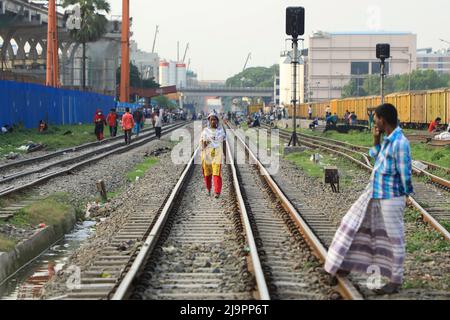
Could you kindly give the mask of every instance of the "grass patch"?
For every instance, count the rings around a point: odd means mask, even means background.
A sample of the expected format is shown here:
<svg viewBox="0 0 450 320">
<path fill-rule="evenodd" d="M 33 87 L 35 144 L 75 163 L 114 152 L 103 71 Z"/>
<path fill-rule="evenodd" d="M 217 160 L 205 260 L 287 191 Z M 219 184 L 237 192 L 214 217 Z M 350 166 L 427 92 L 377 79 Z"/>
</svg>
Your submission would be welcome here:
<svg viewBox="0 0 450 320">
<path fill-rule="evenodd" d="M 285 159 L 293 163 L 304 172 L 311 177 L 323 180 L 324 178 L 324 168 L 330 166 L 335 166 L 338 168 L 340 177 L 340 187 L 346 187 L 351 185 L 353 180 L 359 174 L 359 169 L 355 168 L 354 164 L 345 158 L 339 157 L 322 152 L 319 150 L 307 150 L 300 153 L 293 153 L 286 156 Z M 318 165 L 310 160 L 312 155 L 319 153 L 323 158 Z"/>
<path fill-rule="evenodd" d="M 441 224 L 446 230 L 450 232 L 450 221 L 445 221 L 441 222 Z"/>
<path fill-rule="evenodd" d="M 6 238 L 0 235 L 0 252 L 7 252 L 11 251 L 15 248 L 16 242 L 16 241 L 9 239 Z"/>
<path fill-rule="evenodd" d="M 136 178 L 142 178 L 148 170 L 159 162 L 159 159 L 155 157 L 150 157 L 145 159 L 142 163 L 138 164 L 133 170 L 128 173 L 127 174 L 127 179 L 131 182 L 137 181 L 136 180 Z"/>
<path fill-rule="evenodd" d="M 19 211 L 8 223 L 20 227 L 31 226 L 35 226 L 43 223 L 47 225 L 58 225 L 67 218 L 67 216 L 71 211 L 71 207 L 68 203 L 68 196 L 62 193 L 58 193 L 48 197 L 48 198 L 39 201 Z"/>
<path fill-rule="evenodd" d="M 32 129 L 18 128 L 11 134 L 0 135 L 0 157 L 1 157 L 11 152 L 20 153 L 25 153 L 16 149 L 19 147 L 25 145 L 30 141 L 46 145 L 48 151 L 53 151 L 87 143 L 95 141 L 94 128 L 93 124 L 85 124 L 83 125 L 66 125 L 56 126 L 50 125 L 48 131 L 44 133 L 37 132 L 37 129 Z M 71 131 L 70 135 L 64 135 L 67 131 Z"/>
<path fill-rule="evenodd" d="M 450 243 L 446 240 L 437 231 L 431 230 L 429 226 L 424 224 L 417 224 L 414 228 L 413 232 L 410 232 L 406 240 L 406 248 L 408 253 L 429 252 L 445 252 L 450 251 Z M 405 212 L 405 221 L 411 223 L 417 222 L 420 218 L 420 213 L 414 210 L 408 208 Z"/>
<path fill-rule="evenodd" d="M 322 166 L 318 164 L 316 164 L 310 161 L 311 156 L 315 153 L 310 151 L 304 151 L 306 152 L 298 153 L 294 153 L 290 154 L 285 157 L 287 160 L 292 162 L 302 170 L 310 176 L 316 178 L 321 178 L 323 177 L 323 173 L 324 171 Z"/>
<path fill-rule="evenodd" d="M 440 147 L 434 147 L 423 143 L 415 142 L 411 142 L 411 151 L 413 159 L 425 161 L 436 164 L 440 166 L 450 168 L 450 147 L 448 146 L 444 148 Z M 367 132 L 351 131 L 347 134 L 339 133 L 334 131 L 330 131 L 325 133 L 315 132 L 304 128 L 301 133 L 313 136 L 321 137 L 340 141 L 356 145 L 367 147 L 373 147 L 373 138 L 372 133 Z M 445 173 L 441 174 L 437 172 L 436 173 L 444 177 L 450 177 Z"/>
<path fill-rule="evenodd" d="M 410 280 L 405 280 L 403 285 L 402 288 L 402 289 L 406 290 L 411 289 L 425 289 L 429 288 L 429 281 L 425 280 L 417 279 L 408 279 Z"/>
</svg>

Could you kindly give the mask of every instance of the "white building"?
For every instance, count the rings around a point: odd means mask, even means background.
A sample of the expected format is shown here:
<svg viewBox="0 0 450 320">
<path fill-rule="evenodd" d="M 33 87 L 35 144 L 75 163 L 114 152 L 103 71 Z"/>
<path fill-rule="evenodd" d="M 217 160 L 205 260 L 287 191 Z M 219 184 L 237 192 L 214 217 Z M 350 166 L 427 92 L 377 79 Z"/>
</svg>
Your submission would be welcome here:
<svg viewBox="0 0 450 320">
<path fill-rule="evenodd" d="M 292 51 L 285 51 L 281 53 L 280 60 L 279 90 L 279 104 L 284 106 L 290 105 L 293 97 L 293 68 L 291 62 L 292 61 L 291 57 Z M 297 73 L 297 99 L 298 103 L 303 103 L 305 99 L 304 84 L 304 77 L 305 69 L 303 59 L 299 57 L 299 61 Z M 298 56 L 300 57 L 300 51 Z"/>
<path fill-rule="evenodd" d="M 144 80 L 145 79 L 149 79 L 154 78 L 157 82 L 159 78 L 159 64 L 160 60 L 157 53 L 152 53 L 143 51 L 139 49 L 137 43 L 133 40 L 130 45 L 130 58 L 134 65 L 136 65 Z"/>
<path fill-rule="evenodd" d="M 380 74 L 380 64 L 376 56 L 376 44 L 381 43 L 389 43 L 391 47 L 391 58 L 387 61 L 386 72 L 391 75 L 406 74 L 416 69 L 417 63 L 416 53 L 417 41 L 417 35 L 410 33 L 380 32 L 340 33 L 328 33 L 320 31 L 313 33 L 309 38 L 308 69 L 308 94 L 312 101 L 324 101 L 341 97 L 342 88 L 354 78 L 358 86 L 362 86 L 366 76 L 370 74 Z"/>
<path fill-rule="evenodd" d="M 418 69 L 427 70 L 433 70 L 440 74 L 450 74 L 450 49 L 442 49 L 438 51 L 433 52 L 432 48 L 423 49 L 417 50 L 417 65 Z"/>
<path fill-rule="evenodd" d="M 159 84 L 162 86 L 177 86 L 178 88 L 187 87 L 187 71 L 186 64 L 180 62 L 178 63 L 174 61 L 166 61 L 164 60 L 159 62 Z"/>
</svg>

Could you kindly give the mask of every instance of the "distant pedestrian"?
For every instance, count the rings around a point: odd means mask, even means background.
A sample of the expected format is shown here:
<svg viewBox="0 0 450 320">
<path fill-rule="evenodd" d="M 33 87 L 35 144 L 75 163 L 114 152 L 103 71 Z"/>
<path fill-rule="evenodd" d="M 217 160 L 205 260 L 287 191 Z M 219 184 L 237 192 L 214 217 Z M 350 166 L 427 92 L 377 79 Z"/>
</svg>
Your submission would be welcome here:
<svg viewBox="0 0 450 320">
<path fill-rule="evenodd" d="M 47 131 L 48 130 L 48 126 L 46 122 L 42 120 L 40 120 L 38 127 L 38 131 L 39 133 L 43 133 Z"/>
<path fill-rule="evenodd" d="M 327 106 L 326 109 L 326 117 L 331 116 L 332 115 L 330 106 Z"/>
<path fill-rule="evenodd" d="M 107 123 L 109 127 L 110 133 L 110 137 L 115 137 L 117 136 L 118 122 L 118 117 L 115 109 L 114 108 L 110 110 L 110 112 L 107 117 Z"/>
<path fill-rule="evenodd" d="M 351 124 L 352 126 L 356 126 L 357 124 L 357 114 L 356 116 L 355 112 L 352 112 L 350 116 Z"/>
<path fill-rule="evenodd" d="M 442 120 L 439 116 L 438 118 L 434 119 L 436 120 L 432 122 L 431 123 L 428 130 L 430 134 L 431 133 L 434 133 L 439 132 L 439 127 Z"/>
<path fill-rule="evenodd" d="M 156 137 L 159 139 L 161 139 L 162 131 L 162 118 L 161 118 L 159 113 L 157 112 L 154 117 L 155 125 L 154 123 Z"/>
<path fill-rule="evenodd" d="M 125 144 L 130 144 L 131 142 L 131 140 L 132 130 L 135 124 L 134 121 L 133 117 L 130 112 L 130 108 L 127 107 L 125 110 L 125 114 L 122 117 L 122 127 L 125 134 Z"/>
<path fill-rule="evenodd" d="M 308 106 L 308 110 L 309 120 L 312 120 L 313 113 L 312 108 L 311 106 Z"/>
<path fill-rule="evenodd" d="M 374 118 L 375 114 L 373 110 L 370 110 L 367 112 L 368 116 L 369 130 L 372 131 L 374 127 Z"/>
<path fill-rule="evenodd" d="M 95 134 L 97 138 L 98 141 L 102 141 L 104 138 L 104 128 L 106 125 L 106 120 L 101 110 L 99 109 L 97 109 L 94 119 L 95 129 Z"/>
<path fill-rule="evenodd" d="M 350 125 L 350 115 L 351 115 L 349 111 L 347 110 L 344 115 L 344 120 L 346 124 L 346 125 Z"/>
<path fill-rule="evenodd" d="M 138 138 L 141 130 L 141 126 L 143 119 L 145 119 L 144 115 L 140 108 L 137 108 L 133 114 L 133 117 L 135 125 L 134 126 L 133 133 L 136 134 L 136 135 Z"/>
<path fill-rule="evenodd" d="M 375 164 L 369 184 L 364 193 L 354 205 L 343 219 L 341 224 L 330 247 L 326 261 L 325 270 L 332 275 L 346 275 L 350 272 L 372 273 L 374 267 L 381 276 L 389 278 L 390 282 L 382 288 L 374 291 L 378 294 L 391 294 L 397 292 L 402 285 L 404 272 L 403 266 L 405 258 L 404 210 L 406 206 L 406 197 L 413 193 L 412 178 L 412 162 L 409 142 L 398 125 L 398 114 L 396 108 L 390 104 L 383 104 L 375 110 L 374 148 L 371 149 L 370 154 L 375 160 Z M 385 134 L 383 141 L 381 135 Z"/>
</svg>

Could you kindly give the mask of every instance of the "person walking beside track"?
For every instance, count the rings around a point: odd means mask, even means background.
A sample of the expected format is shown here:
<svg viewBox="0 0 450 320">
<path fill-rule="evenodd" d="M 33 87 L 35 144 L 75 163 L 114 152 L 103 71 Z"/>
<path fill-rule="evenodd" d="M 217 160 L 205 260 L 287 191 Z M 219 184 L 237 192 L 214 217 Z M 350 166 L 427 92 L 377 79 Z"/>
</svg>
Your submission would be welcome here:
<svg viewBox="0 0 450 320">
<path fill-rule="evenodd" d="M 159 112 L 156 112 L 154 118 L 154 124 L 156 137 L 159 139 L 161 139 L 162 129 L 162 120 L 159 114 Z"/>
<path fill-rule="evenodd" d="M 222 163 L 224 163 L 226 155 L 226 134 L 224 130 L 219 127 L 219 118 L 214 112 L 208 116 L 209 126 L 204 129 L 201 135 L 200 144 L 202 151 L 201 155 L 202 163 L 202 168 L 204 179 L 208 194 L 211 195 L 212 183 L 214 181 L 214 188 L 215 198 L 219 198 L 222 191 Z"/>
<path fill-rule="evenodd" d="M 364 193 L 352 207 L 342 221 L 329 250 L 324 269 L 333 276 L 337 274 L 344 276 L 353 271 L 371 274 L 375 271 L 381 276 L 389 278 L 390 282 L 382 288 L 374 291 L 378 294 L 390 294 L 398 292 L 402 285 L 404 273 L 405 247 L 404 222 L 403 214 L 406 206 L 406 197 L 413 193 L 412 178 L 412 162 L 409 142 L 398 125 L 398 114 L 396 108 L 390 104 L 384 104 L 375 109 L 374 147 L 370 150 L 370 154 L 376 161 L 369 184 Z M 382 144 L 381 136 L 384 132 L 386 136 Z"/>
<path fill-rule="evenodd" d="M 110 113 L 108 115 L 106 120 L 108 125 L 109 125 L 110 135 L 110 137 L 116 137 L 117 135 L 118 121 L 118 117 L 116 111 L 116 109 L 111 109 Z"/>
<path fill-rule="evenodd" d="M 138 138 L 141 130 L 141 124 L 144 120 L 145 118 L 141 108 L 137 108 L 133 114 L 134 122 L 135 123 L 134 128 L 133 130 Z"/>
<path fill-rule="evenodd" d="M 95 134 L 97 138 L 98 141 L 102 141 L 104 138 L 104 127 L 106 124 L 106 120 L 101 110 L 99 109 L 97 109 L 94 119 L 95 130 Z"/>
<path fill-rule="evenodd" d="M 130 108 L 126 108 L 125 113 L 122 117 L 122 127 L 125 134 L 125 144 L 130 144 L 131 142 L 131 140 L 132 130 L 135 124 L 134 121 L 133 117 L 130 112 Z"/>
</svg>

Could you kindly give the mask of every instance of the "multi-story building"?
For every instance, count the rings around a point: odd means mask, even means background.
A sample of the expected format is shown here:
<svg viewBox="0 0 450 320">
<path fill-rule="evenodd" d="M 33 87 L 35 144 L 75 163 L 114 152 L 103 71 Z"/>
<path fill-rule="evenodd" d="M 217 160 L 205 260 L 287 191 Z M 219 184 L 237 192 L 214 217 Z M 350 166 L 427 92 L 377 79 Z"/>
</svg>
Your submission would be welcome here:
<svg viewBox="0 0 450 320">
<path fill-rule="evenodd" d="M 432 48 L 421 49 L 417 50 L 417 69 L 428 70 L 430 69 L 435 71 L 440 74 L 450 74 L 450 49 L 444 49 L 437 51 L 433 52 Z"/>
<path fill-rule="evenodd" d="M 134 41 L 131 41 L 130 48 L 130 54 L 131 60 L 137 67 L 142 75 L 143 79 L 149 79 L 154 78 L 157 82 L 159 78 L 159 65 L 160 61 L 159 57 L 157 53 L 152 53 L 143 51 L 138 48 L 138 44 Z"/>
<path fill-rule="evenodd" d="M 283 51 L 280 56 L 280 64 L 279 87 L 279 105 L 291 105 L 292 100 L 293 96 L 293 67 L 291 63 L 292 61 L 291 56 L 293 51 Z M 305 65 L 302 56 L 301 58 L 300 50 L 298 54 L 299 58 L 299 63 L 297 67 L 297 99 L 298 103 L 302 103 L 305 101 L 304 82 Z"/>
<path fill-rule="evenodd" d="M 374 32 L 330 33 L 319 31 L 313 33 L 309 38 L 308 67 L 308 92 L 311 101 L 324 101 L 341 97 L 343 87 L 355 78 L 358 88 L 362 87 L 364 80 L 369 74 L 380 74 L 380 63 L 376 56 L 376 44 L 381 43 L 389 43 L 391 47 L 391 59 L 387 60 L 386 68 L 387 74 L 393 75 L 409 73 L 417 68 L 416 57 L 417 35 L 411 33 L 395 32 Z"/>
</svg>

